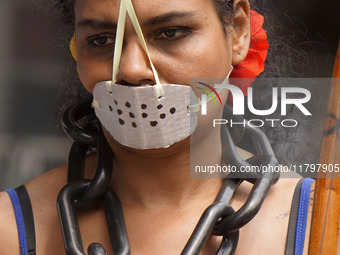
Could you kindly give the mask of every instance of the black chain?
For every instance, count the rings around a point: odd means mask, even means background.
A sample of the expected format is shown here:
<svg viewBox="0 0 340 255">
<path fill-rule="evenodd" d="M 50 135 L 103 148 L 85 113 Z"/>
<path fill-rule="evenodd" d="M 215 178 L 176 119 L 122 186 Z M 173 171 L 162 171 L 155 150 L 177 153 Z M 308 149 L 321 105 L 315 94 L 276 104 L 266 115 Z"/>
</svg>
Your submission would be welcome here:
<svg viewBox="0 0 340 255">
<path fill-rule="evenodd" d="M 81 236 L 75 210 L 84 210 L 101 201 L 105 211 L 112 247 L 114 254 L 130 254 L 130 247 L 121 205 L 119 197 L 107 186 L 111 177 L 113 157 L 112 152 L 104 136 L 98 120 L 94 121 L 93 112 L 90 105 L 91 100 L 88 100 L 67 110 L 63 119 L 63 127 L 68 136 L 75 141 L 70 151 L 68 183 L 59 193 L 57 202 L 59 215 L 67 254 L 72 255 L 84 254 Z M 243 174 L 231 173 L 224 179 L 223 184 L 214 203 L 205 210 L 181 254 L 186 255 L 199 254 L 211 234 L 223 237 L 221 245 L 217 253 L 219 255 L 233 255 L 237 246 L 239 235 L 239 229 L 249 222 L 258 212 L 272 184 L 278 180 L 279 174 L 272 172 Z M 228 128 L 222 128 L 221 132 L 222 138 L 223 160 L 240 169 L 241 166 L 267 165 L 276 166 L 277 162 L 266 136 L 257 128 L 246 126 L 244 133 L 250 135 L 257 153 L 255 156 L 245 161 L 236 152 L 234 143 Z M 248 181 L 254 185 L 245 204 L 236 213 L 229 203 L 237 188 L 244 181 Z M 83 180 L 83 172 L 84 158 L 89 150 L 96 146 L 98 164 L 94 180 Z M 100 243 L 92 243 L 88 248 L 88 255 L 98 255 L 107 254 Z M 79 120 L 88 118 L 84 125 L 79 124 Z"/>
</svg>

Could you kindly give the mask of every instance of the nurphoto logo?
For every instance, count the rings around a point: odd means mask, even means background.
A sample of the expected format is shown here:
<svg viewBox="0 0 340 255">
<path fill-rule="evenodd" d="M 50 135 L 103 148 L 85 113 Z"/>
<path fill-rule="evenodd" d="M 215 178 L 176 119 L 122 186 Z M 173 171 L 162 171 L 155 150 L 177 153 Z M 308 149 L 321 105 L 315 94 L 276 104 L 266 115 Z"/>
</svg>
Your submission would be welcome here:
<svg viewBox="0 0 340 255">
<path fill-rule="evenodd" d="M 253 101 L 253 87 L 248 87 L 247 106 L 251 113 L 258 116 L 267 116 L 275 112 L 280 107 L 280 112 L 281 116 L 287 116 L 287 105 L 293 105 L 298 109 L 306 116 L 310 116 L 312 115 L 304 105 L 311 100 L 311 94 L 308 89 L 297 87 L 281 87 L 280 89 L 276 87 L 272 87 L 272 102 L 270 108 L 266 109 L 255 109 Z M 235 85 L 227 84 L 215 84 L 215 88 L 202 82 L 197 82 L 205 86 L 215 93 L 216 97 L 220 100 L 222 106 L 222 102 L 219 95 L 215 89 L 228 89 L 233 97 L 233 115 L 245 115 L 245 97 L 241 89 Z M 228 124 L 232 127 L 234 125 L 241 125 L 245 126 L 246 122 L 253 127 L 261 127 L 265 125 L 265 123 L 270 124 L 273 128 L 276 123 L 280 123 L 282 127 L 295 127 L 298 125 L 298 121 L 294 119 L 262 119 L 255 119 L 245 120 L 242 122 L 233 122 L 233 120 L 221 119 L 213 119 L 213 128 L 217 125 L 223 125 Z M 201 95 L 201 115 L 207 115 L 207 94 L 209 95 L 216 104 L 216 100 L 211 92 L 204 88 L 199 88 L 207 93 Z M 288 95 L 299 95 L 299 98 L 294 98 Z M 281 99 L 280 106 L 278 100 L 280 97 Z"/>
</svg>

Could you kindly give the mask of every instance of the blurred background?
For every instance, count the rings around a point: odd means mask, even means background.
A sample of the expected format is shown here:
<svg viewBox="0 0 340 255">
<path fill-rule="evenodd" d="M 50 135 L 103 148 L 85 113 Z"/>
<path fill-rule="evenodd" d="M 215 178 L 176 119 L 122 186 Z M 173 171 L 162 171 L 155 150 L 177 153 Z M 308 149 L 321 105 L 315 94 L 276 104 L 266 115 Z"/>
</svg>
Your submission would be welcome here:
<svg viewBox="0 0 340 255">
<path fill-rule="evenodd" d="M 43 11 L 37 6 L 36 1 L 26 0 L 0 0 L 0 81 L 0 190 L 19 185 L 46 171 L 66 162 L 70 143 L 54 121 L 56 98 L 60 85 L 63 81 L 65 70 L 65 51 L 54 37 L 53 25 Z"/>
<path fill-rule="evenodd" d="M 59 165 L 67 162 L 67 156 L 71 143 L 57 126 L 55 119 L 55 111 L 56 97 L 61 84 L 65 82 L 66 62 L 69 56 L 66 48 L 56 36 L 55 29 L 59 24 L 53 24 L 44 10 L 39 7 L 38 0 L 0 0 L 0 128 L 0 190 L 19 185 Z M 293 43 L 312 57 L 306 68 L 312 70 L 314 77 L 331 77 L 335 53 L 340 33 L 340 0 L 275 0 L 267 2 L 274 15 L 278 17 L 282 26 L 286 28 Z"/>
</svg>

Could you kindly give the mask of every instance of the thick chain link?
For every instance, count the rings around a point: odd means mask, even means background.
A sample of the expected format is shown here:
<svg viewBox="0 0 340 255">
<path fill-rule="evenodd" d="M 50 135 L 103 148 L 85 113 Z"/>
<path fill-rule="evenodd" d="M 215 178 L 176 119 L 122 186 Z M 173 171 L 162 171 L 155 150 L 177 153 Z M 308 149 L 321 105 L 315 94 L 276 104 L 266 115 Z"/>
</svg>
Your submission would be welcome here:
<svg viewBox="0 0 340 255">
<path fill-rule="evenodd" d="M 65 247 L 67 254 L 72 255 L 85 254 L 83 248 L 79 227 L 75 210 L 86 210 L 101 200 L 105 211 L 112 247 L 114 254 L 130 254 L 130 247 L 121 205 L 119 198 L 107 185 L 111 177 L 113 156 L 110 148 L 102 132 L 101 125 L 92 121 L 86 123 L 87 128 L 82 127 L 77 121 L 91 113 L 90 99 L 68 110 L 64 116 L 63 125 L 65 131 L 75 142 L 70 150 L 68 184 L 60 191 L 57 202 L 59 215 L 64 238 Z M 272 184 L 278 180 L 280 174 L 269 172 L 264 173 L 250 173 L 244 174 L 230 173 L 223 183 L 215 202 L 205 210 L 181 254 L 190 255 L 199 254 L 211 234 L 223 237 L 222 242 L 217 254 L 222 255 L 234 254 L 237 246 L 239 235 L 239 229 L 249 222 L 258 212 Z M 278 165 L 274 154 L 266 137 L 260 130 L 247 126 L 244 131 L 252 137 L 257 155 L 245 161 L 237 154 L 233 140 L 227 128 L 222 128 L 223 160 L 239 168 L 245 165 Z M 83 180 L 83 164 L 87 151 L 94 146 L 94 140 L 96 140 L 98 166 L 94 180 Z M 244 181 L 248 181 L 254 185 L 244 205 L 236 213 L 229 203 L 238 187 Z M 107 254 L 101 244 L 93 243 L 88 248 L 88 255 L 98 255 Z M 97 129 L 97 135 L 92 131 Z"/>
</svg>

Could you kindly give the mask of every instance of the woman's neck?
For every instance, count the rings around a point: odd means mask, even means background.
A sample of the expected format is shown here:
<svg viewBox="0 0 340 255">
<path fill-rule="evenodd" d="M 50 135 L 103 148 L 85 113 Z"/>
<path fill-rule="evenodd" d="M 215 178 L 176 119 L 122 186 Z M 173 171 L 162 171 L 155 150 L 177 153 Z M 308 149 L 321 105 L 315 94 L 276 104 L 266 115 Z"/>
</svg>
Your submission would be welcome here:
<svg viewBox="0 0 340 255">
<path fill-rule="evenodd" d="M 112 180 L 110 185 L 116 192 L 120 198 L 123 204 L 146 207 L 157 207 L 160 209 L 168 209 L 172 207 L 195 202 L 206 199 L 210 203 L 212 203 L 221 185 L 221 179 L 215 178 L 194 178 L 190 176 L 190 165 L 202 165 L 202 158 L 205 164 L 221 164 L 221 147 L 220 142 L 216 143 L 213 141 L 220 141 L 220 133 L 218 129 L 215 130 L 193 144 L 190 144 L 190 138 L 185 140 L 166 149 L 141 151 L 127 148 L 121 146 L 107 136 L 110 145 L 115 155 Z"/>
</svg>

